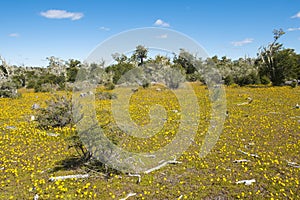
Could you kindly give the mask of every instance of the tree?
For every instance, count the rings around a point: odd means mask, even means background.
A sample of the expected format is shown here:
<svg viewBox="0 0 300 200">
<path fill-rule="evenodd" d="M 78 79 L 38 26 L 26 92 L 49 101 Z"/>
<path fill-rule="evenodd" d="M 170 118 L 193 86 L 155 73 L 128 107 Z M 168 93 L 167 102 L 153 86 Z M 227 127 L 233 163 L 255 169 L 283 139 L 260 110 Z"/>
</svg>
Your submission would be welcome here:
<svg viewBox="0 0 300 200">
<path fill-rule="evenodd" d="M 49 61 L 49 64 L 48 68 L 51 73 L 57 75 L 66 75 L 66 68 L 64 64 L 66 63 L 61 59 L 53 56 L 45 58 Z"/>
<path fill-rule="evenodd" d="M 132 54 L 132 59 L 135 60 L 139 60 L 139 62 L 138 66 L 142 66 L 144 63 L 144 59 L 148 58 L 147 57 L 148 51 L 148 49 L 141 45 L 138 45 L 136 48 L 136 49 L 133 55 Z"/>
<path fill-rule="evenodd" d="M 73 82 L 71 83 L 75 82 L 78 71 L 81 66 L 81 62 L 77 60 L 71 59 L 70 59 L 68 63 L 67 63 L 69 67 L 65 70 L 67 70 L 67 81 L 69 82 Z"/>
<path fill-rule="evenodd" d="M 180 52 L 177 58 L 176 55 L 173 60 L 173 61 L 175 64 L 177 63 L 181 65 L 185 70 L 186 74 L 193 74 L 196 70 L 195 65 L 194 67 L 196 58 L 192 54 L 187 51 L 183 49 L 180 49 Z"/>
<path fill-rule="evenodd" d="M 116 53 L 112 54 L 113 59 L 118 63 L 118 64 L 123 63 L 127 61 L 128 61 L 128 60 L 127 56 L 123 54 L 121 56 L 119 53 Z"/>
<path fill-rule="evenodd" d="M 261 63 L 260 70 L 260 75 L 269 77 L 272 82 L 273 85 L 281 85 L 284 81 L 285 79 L 290 78 L 293 76 L 293 71 L 295 67 L 295 63 L 294 56 L 296 59 L 296 56 L 293 50 L 281 50 L 283 49 L 283 45 L 277 42 L 280 37 L 286 33 L 281 29 L 278 30 L 274 30 L 273 33 L 273 37 L 274 39 L 272 43 L 271 43 L 266 47 L 261 47 L 258 56 L 258 63 Z"/>
</svg>

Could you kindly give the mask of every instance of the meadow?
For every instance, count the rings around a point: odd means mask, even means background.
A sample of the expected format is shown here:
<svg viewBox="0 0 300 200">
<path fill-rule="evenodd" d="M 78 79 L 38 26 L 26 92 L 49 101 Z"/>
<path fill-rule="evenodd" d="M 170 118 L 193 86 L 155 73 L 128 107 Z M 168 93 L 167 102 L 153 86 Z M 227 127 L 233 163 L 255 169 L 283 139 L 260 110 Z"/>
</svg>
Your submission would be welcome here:
<svg viewBox="0 0 300 200">
<path fill-rule="evenodd" d="M 298 199 L 300 195 L 300 109 L 295 107 L 300 101 L 300 88 L 282 87 L 226 87 L 226 96 L 228 115 L 225 121 L 223 130 L 217 143 L 207 157 L 199 158 L 199 151 L 208 127 L 210 115 L 208 92 L 205 86 L 195 83 L 193 85 L 202 114 L 199 118 L 198 129 L 192 144 L 177 160 L 182 163 L 167 165 L 160 169 L 147 174 L 141 174 L 141 181 L 137 184 L 137 178 L 111 169 L 103 169 L 81 162 L 74 148 L 68 148 L 67 139 L 74 131 L 75 127 L 56 128 L 51 130 L 44 130 L 37 128 L 36 122 L 31 120 L 31 116 L 35 114 L 31 106 L 35 103 L 45 107 L 45 101 L 51 97 L 51 93 L 36 93 L 25 90 L 20 91 L 23 97 L 15 99 L 0 98 L 0 199 L 32 199 L 38 195 L 40 199 L 121 199 L 131 194 L 136 193 L 127 199 L 276 199 Z M 117 141 L 119 145 L 128 150 L 138 152 L 157 150 L 171 142 L 178 127 L 178 115 L 173 112 L 167 112 L 168 118 L 163 129 L 156 135 L 148 139 L 137 139 L 133 137 L 129 137 L 118 131 L 107 134 L 108 137 Z M 141 89 L 132 95 L 130 113 L 133 119 L 140 124 L 147 123 L 149 119 L 147 106 L 156 101 L 168 111 L 176 109 L 180 110 L 174 96 L 171 91 L 157 91 L 155 87 Z M 112 100 L 96 100 L 97 117 L 100 125 L 108 130 L 113 129 L 110 125 L 114 120 L 111 115 L 110 107 Z M 75 174 L 89 174 L 89 178 L 48 181 L 53 177 Z M 248 185 L 243 183 L 237 184 L 238 181 L 255 179 L 255 182 Z"/>
</svg>

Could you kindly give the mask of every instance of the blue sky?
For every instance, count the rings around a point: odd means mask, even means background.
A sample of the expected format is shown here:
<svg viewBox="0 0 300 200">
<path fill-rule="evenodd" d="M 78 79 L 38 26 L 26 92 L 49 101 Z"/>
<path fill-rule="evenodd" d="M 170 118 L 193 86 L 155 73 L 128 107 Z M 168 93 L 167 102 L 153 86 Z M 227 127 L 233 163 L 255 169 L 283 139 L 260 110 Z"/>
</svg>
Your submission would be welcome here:
<svg viewBox="0 0 300 200">
<path fill-rule="evenodd" d="M 47 66 L 46 57 L 55 56 L 65 60 L 72 58 L 83 61 L 99 43 L 112 36 L 126 30 L 145 27 L 158 27 L 167 28 L 184 33 L 194 39 L 203 46 L 209 55 L 226 56 L 233 59 L 246 56 L 255 57 L 259 47 L 267 44 L 273 39 L 272 30 L 282 28 L 287 32 L 280 40 L 286 48 L 293 48 L 300 54 L 300 1 L 292 0 L 211 0 L 200 1 L 195 0 L 177 1 L 173 0 L 131 1 L 112 0 L 108 1 L 84 0 L 11 0 L 1 2 L 0 22 L 1 26 L 0 37 L 0 54 L 10 64 L 32 66 Z"/>
</svg>

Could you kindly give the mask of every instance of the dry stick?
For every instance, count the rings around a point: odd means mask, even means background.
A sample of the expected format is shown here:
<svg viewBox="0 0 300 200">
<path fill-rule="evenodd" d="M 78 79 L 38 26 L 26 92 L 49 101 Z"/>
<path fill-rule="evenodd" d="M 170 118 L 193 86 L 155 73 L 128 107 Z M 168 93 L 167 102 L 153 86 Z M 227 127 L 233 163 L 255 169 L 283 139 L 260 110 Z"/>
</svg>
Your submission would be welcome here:
<svg viewBox="0 0 300 200">
<path fill-rule="evenodd" d="M 299 166 L 296 162 L 291 162 L 286 160 L 288 164 L 288 166 L 290 166 L 296 168 L 300 168 L 300 164 Z"/>
<path fill-rule="evenodd" d="M 156 167 L 150 169 L 145 171 L 144 173 L 146 174 L 151 173 L 151 172 L 159 169 L 167 165 L 168 164 L 178 164 L 183 163 L 175 160 L 169 160 L 171 161 L 166 161 Z"/>
<path fill-rule="evenodd" d="M 125 198 L 119 199 L 121 200 L 125 200 L 129 198 L 130 197 L 137 195 L 136 193 L 129 193 Z"/>
<path fill-rule="evenodd" d="M 252 154 L 245 152 L 241 150 L 236 150 L 242 153 L 243 154 L 257 158 L 260 157 L 256 154 Z"/>
<path fill-rule="evenodd" d="M 39 196 L 40 195 L 36 194 L 35 193 L 34 200 L 38 200 L 39 198 Z"/>
<path fill-rule="evenodd" d="M 250 179 L 252 180 L 245 180 L 237 181 L 236 184 L 241 184 L 250 185 L 255 182 L 257 181 L 254 179 Z"/>
<path fill-rule="evenodd" d="M 63 180 L 67 179 L 82 178 L 88 178 L 89 176 L 89 174 L 85 174 L 81 175 L 83 174 L 80 174 L 76 175 L 69 175 L 65 176 L 51 177 L 50 176 L 49 181 L 50 181 L 54 182 L 52 181 Z"/>
<path fill-rule="evenodd" d="M 250 162 L 250 160 L 242 159 L 240 160 L 234 160 L 233 163 L 239 163 L 246 162 Z"/>
<path fill-rule="evenodd" d="M 159 169 L 167 165 L 168 164 L 179 164 L 183 162 L 178 161 L 177 162 L 175 158 L 174 160 L 172 160 L 166 161 L 159 165 L 155 167 L 148 170 L 144 171 L 144 174 L 147 174 Z M 137 183 L 140 183 L 141 181 L 141 175 L 139 174 L 134 174 L 128 173 L 129 176 L 134 177 L 138 177 L 138 179 Z"/>
<path fill-rule="evenodd" d="M 134 177 L 138 177 L 138 179 L 137 183 L 140 183 L 141 181 L 141 175 L 139 174 L 134 174 L 128 173 L 129 176 Z"/>
</svg>

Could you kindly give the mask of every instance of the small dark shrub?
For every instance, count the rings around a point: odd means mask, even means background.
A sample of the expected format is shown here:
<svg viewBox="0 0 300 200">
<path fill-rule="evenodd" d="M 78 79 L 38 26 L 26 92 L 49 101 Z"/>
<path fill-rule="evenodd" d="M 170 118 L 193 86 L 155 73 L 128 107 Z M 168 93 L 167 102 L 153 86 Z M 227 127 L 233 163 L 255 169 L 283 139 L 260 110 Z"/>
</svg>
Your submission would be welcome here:
<svg viewBox="0 0 300 200">
<path fill-rule="evenodd" d="M 142 87 L 145 88 L 149 88 L 150 87 L 150 83 L 145 81 L 145 82 L 142 83 Z"/>
<path fill-rule="evenodd" d="M 233 76 L 231 75 L 229 75 L 224 78 L 224 82 L 227 86 L 231 85 L 235 83 L 234 80 Z"/>
<path fill-rule="evenodd" d="M 101 100 L 106 100 L 115 99 L 117 98 L 116 94 L 115 94 L 108 92 L 97 92 L 95 96 L 97 100 L 98 99 Z"/>
<path fill-rule="evenodd" d="M 298 84 L 297 81 L 292 81 L 291 86 L 293 88 L 297 87 Z"/>
<path fill-rule="evenodd" d="M 262 76 L 261 79 L 261 84 L 266 85 L 270 84 L 271 82 L 271 80 L 266 76 Z"/>
<path fill-rule="evenodd" d="M 106 90 L 113 90 L 115 87 L 114 83 L 110 82 L 109 82 L 104 85 Z"/>
</svg>

